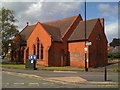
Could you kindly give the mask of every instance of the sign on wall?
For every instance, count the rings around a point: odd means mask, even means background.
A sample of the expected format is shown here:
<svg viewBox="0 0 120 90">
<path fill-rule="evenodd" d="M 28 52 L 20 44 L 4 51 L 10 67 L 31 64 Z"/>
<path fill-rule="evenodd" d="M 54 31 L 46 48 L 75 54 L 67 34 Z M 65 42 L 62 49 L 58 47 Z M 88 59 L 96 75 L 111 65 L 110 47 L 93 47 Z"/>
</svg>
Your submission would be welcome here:
<svg viewBox="0 0 120 90">
<path fill-rule="evenodd" d="M 86 44 L 87 46 L 93 44 L 91 42 L 87 42 Z"/>
<path fill-rule="evenodd" d="M 35 63 L 37 63 L 37 55 L 28 55 L 28 59 L 31 60 L 35 60 Z M 32 62 L 31 61 L 31 63 L 32 63 Z"/>
</svg>

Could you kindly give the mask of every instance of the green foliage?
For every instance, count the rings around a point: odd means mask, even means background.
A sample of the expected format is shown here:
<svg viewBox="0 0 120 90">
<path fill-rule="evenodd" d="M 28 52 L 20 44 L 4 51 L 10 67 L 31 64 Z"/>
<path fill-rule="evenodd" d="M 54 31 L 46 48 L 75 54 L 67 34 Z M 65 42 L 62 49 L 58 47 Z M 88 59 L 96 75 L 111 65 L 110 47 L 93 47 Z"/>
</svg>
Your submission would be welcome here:
<svg viewBox="0 0 120 90">
<path fill-rule="evenodd" d="M 8 9 L 2 8 L 1 12 L 0 10 L 1 14 L 0 15 L 3 17 L 0 17 L 0 25 L 2 25 L 0 33 L 2 34 L 2 38 L 1 36 L 2 40 L 2 49 L 4 53 L 7 53 L 8 49 L 8 44 L 13 42 L 12 41 L 11 39 L 18 33 L 18 30 L 16 29 L 17 27 L 17 26 L 13 24 L 17 21 L 16 20 L 14 16 L 14 11 Z"/>
<path fill-rule="evenodd" d="M 10 54 L 9 53 L 5 55 L 7 56 L 5 57 L 10 58 Z"/>
<path fill-rule="evenodd" d="M 84 71 L 84 68 L 77 67 L 79 68 L 73 67 L 53 67 L 39 66 L 38 64 L 37 69 L 40 70 L 56 70 L 60 71 L 58 70 L 65 71 L 72 71 L 70 70 L 75 71 Z M 2 64 L 2 67 L 11 68 L 19 68 L 17 69 L 21 68 L 19 69 L 23 68 L 24 70 L 25 66 L 24 64 L 17 64 L 19 65 L 11 64 Z M 28 69 L 27 68 L 27 70 L 28 70 Z"/>
<path fill-rule="evenodd" d="M 118 38 L 119 39 L 115 38 L 113 40 L 109 45 L 113 47 L 118 46 L 120 46 L 120 39 Z"/>
<path fill-rule="evenodd" d="M 120 72 L 120 66 L 119 66 L 116 68 L 111 69 L 112 72 Z"/>
<path fill-rule="evenodd" d="M 120 52 L 116 52 L 118 53 L 108 53 L 108 60 L 109 60 L 112 59 L 110 60 L 116 59 L 120 59 Z"/>
</svg>

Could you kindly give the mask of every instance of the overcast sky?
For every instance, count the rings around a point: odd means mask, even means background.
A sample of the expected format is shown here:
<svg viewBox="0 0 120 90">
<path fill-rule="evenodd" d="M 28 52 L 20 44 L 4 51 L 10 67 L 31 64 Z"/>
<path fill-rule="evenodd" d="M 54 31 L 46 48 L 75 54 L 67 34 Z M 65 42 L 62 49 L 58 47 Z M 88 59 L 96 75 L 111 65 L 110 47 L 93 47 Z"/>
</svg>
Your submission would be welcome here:
<svg viewBox="0 0 120 90">
<path fill-rule="evenodd" d="M 13 10 L 15 13 L 15 18 L 19 21 L 15 23 L 18 27 L 19 31 L 20 31 L 25 27 L 27 22 L 29 22 L 30 26 L 32 24 L 36 24 L 38 21 L 42 23 L 43 22 L 44 22 L 57 19 L 73 16 L 78 15 L 80 13 L 83 19 L 84 19 L 84 2 L 5 2 L 7 3 L 2 3 L 2 7 L 3 6 L 6 8 Z M 104 17 L 105 21 L 105 32 L 109 43 L 110 42 L 111 42 L 113 38 L 117 38 L 118 36 L 118 3 L 116 2 L 87 2 L 87 19 L 99 18 Z M 73 1 L 75 0 L 71 0 Z"/>
</svg>

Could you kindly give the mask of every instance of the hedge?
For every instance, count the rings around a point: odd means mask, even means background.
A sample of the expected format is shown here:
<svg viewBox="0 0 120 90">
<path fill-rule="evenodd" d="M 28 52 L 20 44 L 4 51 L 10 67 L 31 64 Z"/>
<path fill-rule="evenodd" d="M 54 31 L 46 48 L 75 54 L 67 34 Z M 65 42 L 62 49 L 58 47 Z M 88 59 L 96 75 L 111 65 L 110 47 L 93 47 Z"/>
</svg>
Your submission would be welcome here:
<svg viewBox="0 0 120 90">
<path fill-rule="evenodd" d="M 111 59 L 111 60 L 116 59 L 120 59 L 120 52 L 116 52 L 118 53 L 108 53 L 108 60 Z"/>
</svg>

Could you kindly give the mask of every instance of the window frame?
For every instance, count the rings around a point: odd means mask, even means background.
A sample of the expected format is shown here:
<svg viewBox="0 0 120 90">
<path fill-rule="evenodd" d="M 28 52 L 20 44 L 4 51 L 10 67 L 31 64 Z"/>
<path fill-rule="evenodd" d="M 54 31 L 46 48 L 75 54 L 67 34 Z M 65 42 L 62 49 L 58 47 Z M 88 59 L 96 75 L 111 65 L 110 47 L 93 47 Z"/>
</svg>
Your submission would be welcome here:
<svg viewBox="0 0 120 90">
<path fill-rule="evenodd" d="M 43 60 L 43 56 L 44 56 L 43 52 L 44 52 L 43 48 L 44 48 L 42 44 L 41 45 L 41 60 Z"/>
<path fill-rule="evenodd" d="M 39 53 L 40 55 L 39 51 L 40 49 L 39 48 L 40 42 L 38 37 L 37 42 L 37 59 L 39 59 Z"/>
</svg>

